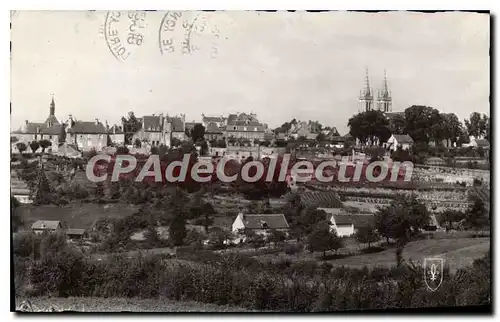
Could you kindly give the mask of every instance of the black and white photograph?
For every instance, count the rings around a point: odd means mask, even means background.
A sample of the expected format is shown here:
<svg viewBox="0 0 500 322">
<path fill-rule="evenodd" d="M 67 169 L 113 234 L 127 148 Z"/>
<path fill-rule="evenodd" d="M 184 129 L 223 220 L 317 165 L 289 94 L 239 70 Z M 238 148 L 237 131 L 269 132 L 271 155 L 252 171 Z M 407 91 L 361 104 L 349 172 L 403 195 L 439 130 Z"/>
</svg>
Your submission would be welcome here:
<svg viewBox="0 0 500 322">
<path fill-rule="evenodd" d="M 369 312 L 382 315 L 389 312 L 492 312 L 491 197 L 493 148 L 490 80 L 492 17 L 489 11 L 395 11 L 217 10 L 14 10 L 10 12 L 10 212 L 11 312 L 162 312 L 262 313 Z"/>
</svg>

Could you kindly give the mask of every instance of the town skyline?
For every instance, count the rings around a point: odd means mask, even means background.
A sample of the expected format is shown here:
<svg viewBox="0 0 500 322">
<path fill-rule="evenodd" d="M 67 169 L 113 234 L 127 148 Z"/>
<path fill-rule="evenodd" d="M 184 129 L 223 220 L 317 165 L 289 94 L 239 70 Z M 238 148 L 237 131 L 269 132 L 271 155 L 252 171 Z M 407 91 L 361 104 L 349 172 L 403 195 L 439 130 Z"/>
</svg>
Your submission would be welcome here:
<svg viewBox="0 0 500 322">
<path fill-rule="evenodd" d="M 189 56 L 162 56 L 157 48 L 158 26 L 164 12 L 147 12 L 143 47 L 132 53 L 129 61 L 118 61 L 111 55 L 99 30 L 104 22 L 106 12 L 18 12 L 12 19 L 12 57 L 11 130 L 17 130 L 26 120 L 37 122 L 46 119 L 52 93 L 56 100 L 56 117 L 64 122 L 70 113 L 80 120 L 91 121 L 96 118 L 114 124 L 133 110 L 137 116 L 156 114 L 186 114 L 186 121 L 201 121 L 201 115 L 226 115 L 237 112 L 256 113 L 260 121 L 274 128 L 294 118 L 301 120 L 317 120 L 325 126 L 335 126 L 341 134 L 347 133 L 347 120 L 358 111 L 359 91 L 363 89 L 365 69 L 369 68 L 370 84 L 376 92 L 381 87 L 385 68 L 393 101 L 392 111 L 403 111 L 411 105 L 427 105 L 446 113 L 454 112 L 462 122 L 473 111 L 489 114 L 489 30 L 489 16 L 471 13 L 447 14 L 425 14 L 396 12 L 373 15 L 361 13 L 331 12 L 303 15 L 295 13 L 218 12 L 210 13 L 209 20 L 219 27 L 222 40 L 218 44 L 218 56 L 212 59 L 196 52 Z M 388 33 L 394 28 L 404 28 L 397 33 Z M 36 27 L 43 24 L 47 32 Z M 244 30 L 253 26 L 251 34 Z"/>
</svg>

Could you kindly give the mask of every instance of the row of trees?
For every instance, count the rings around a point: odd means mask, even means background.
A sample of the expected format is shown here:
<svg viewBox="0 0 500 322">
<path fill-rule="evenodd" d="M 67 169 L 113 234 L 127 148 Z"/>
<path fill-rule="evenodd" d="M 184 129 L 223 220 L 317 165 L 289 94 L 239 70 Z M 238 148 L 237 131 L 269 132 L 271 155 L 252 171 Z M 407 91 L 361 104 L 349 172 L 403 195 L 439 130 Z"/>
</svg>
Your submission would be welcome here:
<svg viewBox="0 0 500 322">
<path fill-rule="evenodd" d="M 45 151 L 48 147 L 52 146 L 52 142 L 48 140 L 44 139 L 37 141 L 32 141 L 27 144 L 23 142 L 18 142 L 17 141 L 16 146 L 20 153 L 24 153 L 28 148 L 28 145 L 34 154 L 41 146 L 42 150 L 42 153 L 45 153 Z"/>
<path fill-rule="evenodd" d="M 490 125 L 489 116 L 475 112 L 471 114 L 468 120 L 465 120 L 465 127 L 454 113 L 441 113 L 436 109 L 431 107 L 419 105 L 413 105 L 405 110 L 404 115 L 395 114 L 390 120 L 385 116 L 383 112 L 375 110 L 363 112 L 356 115 L 349 119 L 348 124 L 350 128 L 350 134 L 361 141 L 361 143 L 378 142 L 381 144 L 389 139 L 392 134 L 407 134 L 411 136 L 416 143 L 423 143 L 427 144 L 431 141 L 436 141 L 449 140 L 454 144 L 468 143 L 468 135 L 489 139 L 490 133 Z"/>
</svg>

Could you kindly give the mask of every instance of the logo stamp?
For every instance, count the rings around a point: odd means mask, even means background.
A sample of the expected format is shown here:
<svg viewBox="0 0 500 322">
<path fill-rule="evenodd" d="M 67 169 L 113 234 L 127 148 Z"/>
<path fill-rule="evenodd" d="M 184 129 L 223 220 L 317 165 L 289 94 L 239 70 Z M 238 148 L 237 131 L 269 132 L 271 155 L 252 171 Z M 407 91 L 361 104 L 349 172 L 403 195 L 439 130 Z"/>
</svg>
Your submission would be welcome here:
<svg viewBox="0 0 500 322">
<path fill-rule="evenodd" d="M 432 292 L 436 291 L 439 288 L 443 281 L 444 262 L 444 258 L 435 257 L 430 258 L 424 258 L 424 280 L 428 289 Z"/>
</svg>

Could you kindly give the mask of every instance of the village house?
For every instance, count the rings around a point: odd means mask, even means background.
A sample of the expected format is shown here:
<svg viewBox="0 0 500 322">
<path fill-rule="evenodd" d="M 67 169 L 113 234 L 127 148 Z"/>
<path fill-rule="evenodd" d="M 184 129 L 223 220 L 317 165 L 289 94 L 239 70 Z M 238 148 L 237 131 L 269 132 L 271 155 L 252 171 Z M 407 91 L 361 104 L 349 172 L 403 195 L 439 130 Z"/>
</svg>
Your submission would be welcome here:
<svg viewBox="0 0 500 322">
<path fill-rule="evenodd" d="M 340 237 L 348 237 L 354 235 L 359 227 L 366 227 L 373 226 L 374 222 L 374 214 L 355 214 L 347 213 L 345 209 L 339 208 L 318 208 L 318 210 L 324 210 L 327 214 L 327 219 L 330 223 L 330 229 L 335 232 Z"/>
<path fill-rule="evenodd" d="M 385 144 L 386 148 L 395 151 L 399 148 L 403 150 L 408 150 L 413 146 L 414 142 L 414 140 L 407 134 L 399 135 L 401 134 L 393 134 L 388 140 Z"/>
<path fill-rule="evenodd" d="M 62 225 L 60 221 L 43 220 L 39 220 L 32 224 L 32 231 L 37 234 L 41 234 L 45 232 L 54 232 L 62 230 Z"/>
<path fill-rule="evenodd" d="M 152 146 L 166 145 L 169 146 L 170 144 L 170 132 L 171 126 L 166 117 L 163 116 L 163 114 L 158 115 L 152 114 L 154 115 L 149 115 L 143 116 L 140 120 L 142 124 L 141 128 L 138 132 L 134 134 L 131 143 L 134 144 L 137 138 L 140 142 L 145 142 Z"/>
<path fill-rule="evenodd" d="M 211 140 L 220 140 L 224 138 L 223 132 L 217 124 L 218 123 L 212 122 L 205 125 L 205 139 L 210 141 Z"/>
<path fill-rule="evenodd" d="M 484 139 L 472 139 L 470 142 L 470 146 L 474 147 L 475 148 L 489 149 L 490 148 L 490 144 L 488 140 Z"/>
<path fill-rule="evenodd" d="M 66 143 L 74 145 L 81 151 L 89 151 L 93 149 L 100 151 L 107 146 L 108 133 L 104 125 L 96 118 L 94 122 L 82 121 L 75 121 L 70 114 L 69 117 L 66 128 Z"/>
<path fill-rule="evenodd" d="M 112 127 L 107 130 L 108 131 L 108 135 L 110 142 L 116 145 L 124 145 L 125 143 L 125 134 L 122 128 L 123 127 L 121 127 L 117 125 L 113 125 Z"/>
<path fill-rule="evenodd" d="M 202 115 L 202 122 L 203 126 L 207 129 L 211 123 L 215 123 L 218 129 L 223 128 L 226 126 L 226 120 L 227 120 L 223 115 L 217 116 L 207 116 L 203 114 Z"/>
<path fill-rule="evenodd" d="M 185 131 L 185 114 L 181 114 L 180 116 L 171 117 L 167 116 L 167 120 L 170 125 L 171 129 L 171 139 L 175 139 L 174 138 L 178 139 L 182 141 L 186 140 L 187 138 Z"/>
<path fill-rule="evenodd" d="M 264 135 L 266 128 L 266 126 L 258 121 L 256 114 L 238 113 L 240 114 L 230 114 L 227 120 L 227 124 L 225 128 L 225 138 L 247 139 L 252 143 L 255 139 L 263 141 Z"/>
<path fill-rule="evenodd" d="M 86 230 L 84 229 L 67 229 L 66 231 L 66 235 L 69 239 L 76 240 L 80 240 L 86 237 Z"/>
<path fill-rule="evenodd" d="M 290 228 L 284 214 L 247 214 L 239 213 L 232 225 L 232 231 L 236 233 L 242 232 L 246 234 L 249 230 L 259 234 L 265 234 L 269 233 L 273 229 L 281 231 L 286 231 Z"/>
<path fill-rule="evenodd" d="M 38 123 L 30 122 L 26 120 L 24 125 L 22 126 L 20 130 L 12 132 L 13 136 L 17 137 L 19 141 L 25 143 L 27 146 L 29 151 L 36 152 L 31 150 L 29 143 L 34 141 L 47 140 L 51 142 L 51 146 L 47 150 L 47 152 L 56 152 L 58 148 L 59 144 L 59 137 L 62 133 L 62 126 L 59 122 L 55 116 L 55 103 L 53 97 L 49 109 L 49 115 L 46 120 L 42 123 Z"/>
<path fill-rule="evenodd" d="M 313 121 L 313 123 L 309 122 L 301 121 L 302 122 L 292 123 L 291 128 L 288 134 L 289 139 L 293 139 L 297 140 L 299 138 L 305 138 L 308 140 L 315 140 L 318 134 L 319 134 L 319 130 L 317 125 Z M 315 132 L 311 129 L 313 128 L 317 129 L 318 132 Z"/>
</svg>

